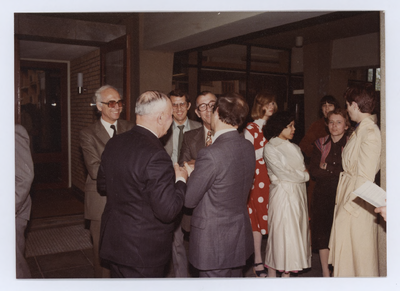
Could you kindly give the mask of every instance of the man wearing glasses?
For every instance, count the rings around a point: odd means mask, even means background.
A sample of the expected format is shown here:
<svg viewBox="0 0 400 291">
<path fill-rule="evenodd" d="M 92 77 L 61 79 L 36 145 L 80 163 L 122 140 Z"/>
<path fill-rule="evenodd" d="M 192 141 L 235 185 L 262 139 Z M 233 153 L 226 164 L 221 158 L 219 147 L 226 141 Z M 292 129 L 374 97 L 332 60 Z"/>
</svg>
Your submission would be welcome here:
<svg viewBox="0 0 400 291">
<path fill-rule="evenodd" d="M 181 150 L 178 162 L 182 167 L 184 162 L 188 162 L 189 165 L 193 165 L 195 160 L 196 160 L 198 151 L 206 146 L 211 144 L 212 140 L 211 121 L 211 116 L 213 107 L 217 99 L 215 95 L 208 91 L 202 91 L 198 96 L 196 100 L 196 107 L 195 111 L 198 117 L 202 119 L 203 123 L 203 126 L 193 130 L 184 134 Z"/>
<path fill-rule="evenodd" d="M 173 122 L 169 131 L 163 140 L 166 140 L 165 147 L 166 151 L 171 157 L 173 163 L 177 162 L 179 158 L 183 138 L 183 134 L 188 131 L 201 127 L 201 123 L 191 120 L 186 116 L 191 106 L 188 94 L 186 92 L 179 90 L 173 90 L 168 95 L 172 103 L 173 109 Z"/>
<path fill-rule="evenodd" d="M 80 135 L 80 143 L 82 150 L 85 164 L 88 174 L 85 185 L 85 194 L 84 217 L 90 221 L 90 232 L 93 243 L 94 265 L 95 278 L 106 278 L 110 276 L 109 270 L 101 266 L 99 256 L 99 246 L 101 217 L 103 213 L 106 202 L 106 197 L 100 195 L 97 191 L 96 180 L 101 160 L 101 156 L 104 150 L 106 143 L 115 135 L 129 130 L 134 126 L 134 122 L 119 119 L 123 106 L 123 102 L 119 94 L 115 88 L 106 84 L 100 88 L 95 92 L 94 101 L 101 116 L 95 123 L 81 130 Z"/>
<path fill-rule="evenodd" d="M 187 116 L 188 111 L 191 105 L 188 94 L 186 92 L 179 90 L 173 90 L 168 95 L 172 103 L 173 111 L 173 122 L 167 134 L 163 139 L 165 149 L 170 156 L 173 164 L 177 162 L 180 154 L 184 133 L 191 130 L 201 127 L 201 123 L 189 119 Z M 174 234 L 172 253 L 172 258 L 175 275 L 175 277 L 188 277 L 188 262 L 184 242 L 184 236 L 180 224 L 182 216 L 178 216 L 176 223 L 176 228 Z"/>
<path fill-rule="evenodd" d="M 196 100 L 196 107 L 195 111 L 198 117 L 202 119 L 203 126 L 189 131 L 184 134 L 180 154 L 178 162 L 181 167 L 185 161 L 186 162 L 193 167 L 198 153 L 201 149 L 211 144 L 212 142 L 211 117 L 213 108 L 217 99 L 215 95 L 209 91 L 203 91 L 198 96 Z M 181 227 L 184 234 L 185 239 L 189 241 L 192 210 L 185 207 L 183 209 L 183 214 L 181 223 Z"/>
</svg>

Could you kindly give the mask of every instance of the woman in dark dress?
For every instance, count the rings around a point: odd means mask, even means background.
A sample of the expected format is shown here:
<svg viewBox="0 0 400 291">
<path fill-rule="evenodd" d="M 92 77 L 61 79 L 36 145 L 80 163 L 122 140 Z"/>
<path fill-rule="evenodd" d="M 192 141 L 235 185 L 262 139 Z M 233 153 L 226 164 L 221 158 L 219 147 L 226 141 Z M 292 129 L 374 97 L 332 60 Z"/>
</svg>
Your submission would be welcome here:
<svg viewBox="0 0 400 291">
<path fill-rule="evenodd" d="M 341 155 L 343 149 L 347 141 L 347 131 L 350 127 L 350 122 L 346 110 L 338 108 L 333 111 L 329 112 L 327 116 L 328 120 L 328 126 L 330 134 L 315 141 L 309 169 L 310 175 L 315 178 L 316 182 L 312 198 L 311 232 L 312 240 L 312 248 L 319 251 L 321 264 L 324 278 L 330 276 L 328 265 L 329 250 L 328 247 L 333 217 L 335 203 L 336 191 L 340 172 L 343 171 Z"/>
</svg>

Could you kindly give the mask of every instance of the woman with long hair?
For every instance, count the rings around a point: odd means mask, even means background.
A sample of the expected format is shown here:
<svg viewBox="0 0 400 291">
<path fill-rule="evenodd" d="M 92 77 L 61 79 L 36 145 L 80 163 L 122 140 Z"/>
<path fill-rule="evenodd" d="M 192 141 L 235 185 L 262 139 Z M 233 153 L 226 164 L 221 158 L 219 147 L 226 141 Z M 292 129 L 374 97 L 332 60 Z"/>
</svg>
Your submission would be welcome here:
<svg viewBox="0 0 400 291">
<path fill-rule="evenodd" d="M 256 95 L 251 115 L 254 121 L 247 124 L 244 133 L 245 138 L 252 142 L 254 146 L 256 158 L 256 166 L 253 184 L 248 200 L 248 210 L 253 231 L 254 245 L 254 260 L 253 271 L 256 277 L 266 277 L 267 275 L 261 256 L 261 252 L 262 236 L 268 234 L 268 210 L 269 188 L 270 183 L 266 166 L 263 157 L 263 153 L 264 145 L 268 142 L 263 135 L 263 128 L 269 119 L 277 110 L 276 98 L 275 95 L 267 92 L 263 92 Z"/>
</svg>

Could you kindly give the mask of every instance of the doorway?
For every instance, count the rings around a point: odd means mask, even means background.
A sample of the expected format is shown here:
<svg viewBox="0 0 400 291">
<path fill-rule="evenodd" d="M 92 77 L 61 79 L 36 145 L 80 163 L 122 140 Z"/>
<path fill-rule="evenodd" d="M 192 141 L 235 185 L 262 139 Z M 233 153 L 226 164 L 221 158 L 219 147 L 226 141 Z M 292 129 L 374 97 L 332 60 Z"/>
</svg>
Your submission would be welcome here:
<svg viewBox="0 0 400 291">
<path fill-rule="evenodd" d="M 62 63 L 27 61 L 22 60 L 20 63 L 20 97 L 17 120 L 21 120 L 21 124 L 25 127 L 28 132 L 31 142 L 31 150 L 34 167 L 35 177 L 32 185 L 32 189 L 46 189 L 50 188 L 55 189 L 67 188 L 69 184 L 68 175 L 68 147 L 67 84 L 67 63 Z"/>
</svg>

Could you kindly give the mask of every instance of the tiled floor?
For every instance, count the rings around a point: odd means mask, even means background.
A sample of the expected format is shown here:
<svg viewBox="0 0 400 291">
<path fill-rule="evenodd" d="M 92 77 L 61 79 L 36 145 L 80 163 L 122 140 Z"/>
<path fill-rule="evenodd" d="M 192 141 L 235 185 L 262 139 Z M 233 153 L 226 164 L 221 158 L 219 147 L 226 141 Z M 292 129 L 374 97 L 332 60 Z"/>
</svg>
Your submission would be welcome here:
<svg viewBox="0 0 400 291">
<path fill-rule="evenodd" d="M 27 258 L 33 278 L 93 278 L 94 273 L 93 268 L 93 257 L 92 250 L 85 241 L 85 247 L 76 247 L 71 251 L 53 253 L 41 255 L 33 255 Z M 83 230 L 85 222 L 82 215 L 78 213 L 83 211 L 83 203 L 76 196 L 71 195 L 64 191 L 57 198 L 54 193 L 46 192 L 43 197 L 37 196 L 34 202 L 33 208 L 37 217 L 31 220 L 28 232 L 34 232 L 40 230 L 59 228 L 65 228 L 71 225 L 79 225 Z M 312 264 L 312 268 L 303 271 L 297 274 L 293 274 L 294 277 L 321 277 L 321 270 L 319 262 L 319 257 L 317 253 L 313 253 Z M 244 271 L 244 277 L 255 277 L 252 270 L 251 262 L 249 262 Z M 62 216 L 54 216 L 54 208 L 61 209 Z M 53 208 L 49 203 L 39 203 L 36 201 L 46 201 L 45 195 L 52 201 Z M 56 241 L 63 238 L 59 236 L 53 236 L 54 244 L 60 243 Z M 174 277 L 173 269 L 171 265 L 168 277 Z M 262 249 L 265 249 L 267 239 L 265 238 L 262 243 Z M 71 213 L 64 206 L 72 207 Z M 188 249 L 188 242 L 184 242 L 187 249 Z"/>
<path fill-rule="evenodd" d="M 27 260 L 30 267 L 33 278 L 93 278 L 94 273 L 93 268 L 93 257 L 92 250 L 91 248 L 85 249 L 66 252 L 28 257 Z M 321 277 L 321 272 L 318 254 L 314 253 L 312 261 L 312 268 L 299 273 L 300 274 L 293 274 L 294 277 Z M 252 271 L 251 263 L 249 262 L 245 269 L 244 277 L 255 277 Z M 170 271 L 167 277 L 174 278 L 172 266 L 171 265 Z M 263 239 L 263 247 L 265 247 L 266 239 Z M 188 247 L 188 243 L 186 243 L 186 247 Z"/>
<path fill-rule="evenodd" d="M 54 254 L 31 257 L 27 258 L 28 263 L 31 271 L 32 278 L 93 278 L 94 275 L 92 259 L 92 249 L 87 249 L 83 250 L 73 251 Z"/>
</svg>

